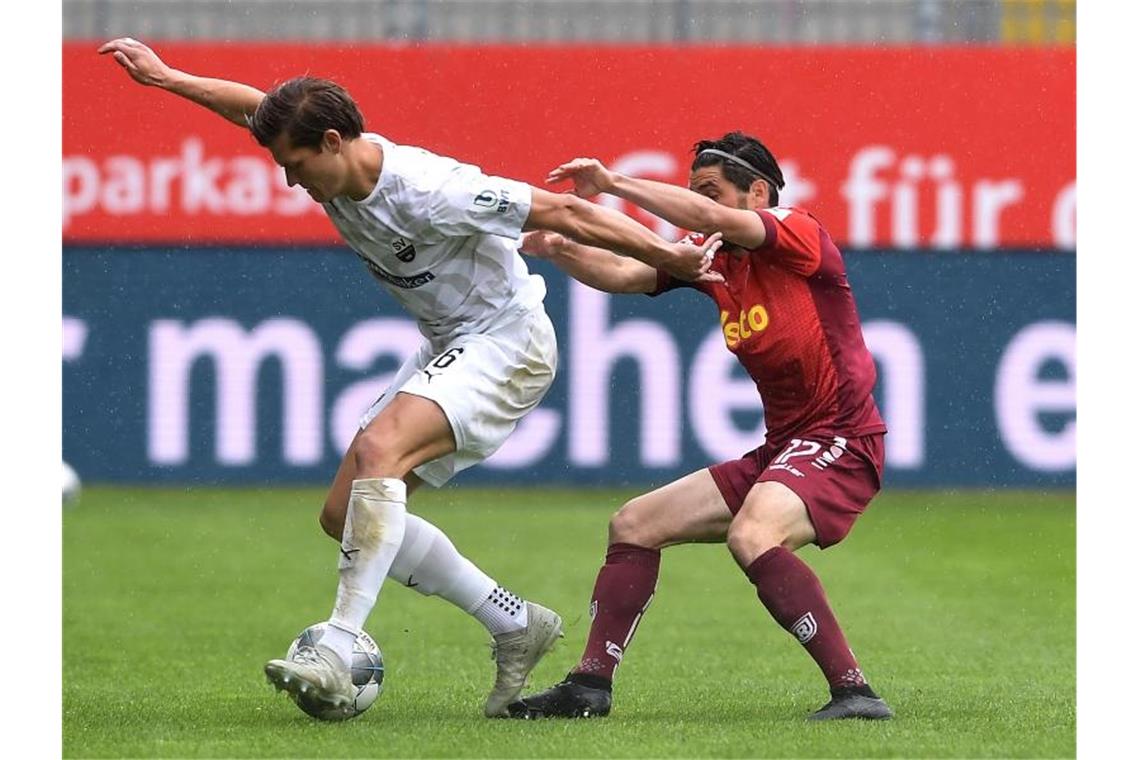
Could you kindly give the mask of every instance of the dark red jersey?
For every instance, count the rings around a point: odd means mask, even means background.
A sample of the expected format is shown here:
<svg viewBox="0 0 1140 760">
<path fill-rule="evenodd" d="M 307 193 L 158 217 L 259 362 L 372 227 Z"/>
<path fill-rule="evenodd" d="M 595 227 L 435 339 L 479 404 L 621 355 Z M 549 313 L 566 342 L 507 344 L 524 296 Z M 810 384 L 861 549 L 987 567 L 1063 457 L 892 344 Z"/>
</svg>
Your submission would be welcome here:
<svg viewBox="0 0 1140 760">
<path fill-rule="evenodd" d="M 726 344 L 755 382 L 764 407 L 768 446 L 783 446 L 790 438 L 817 435 L 859 436 L 886 431 L 872 395 L 877 370 L 866 346 L 842 256 L 824 228 L 813 216 L 799 209 L 779 207 L 757 211 L 766 229 L 765 243 L 755 250 L 719 250 L 710 269 L 723 275 L 725 283 L 687 283 L 659 271 L 655 295 L 677 287 L 694 287 L 712 298 L 720 309 L 720 322 Z"/>
</svg>

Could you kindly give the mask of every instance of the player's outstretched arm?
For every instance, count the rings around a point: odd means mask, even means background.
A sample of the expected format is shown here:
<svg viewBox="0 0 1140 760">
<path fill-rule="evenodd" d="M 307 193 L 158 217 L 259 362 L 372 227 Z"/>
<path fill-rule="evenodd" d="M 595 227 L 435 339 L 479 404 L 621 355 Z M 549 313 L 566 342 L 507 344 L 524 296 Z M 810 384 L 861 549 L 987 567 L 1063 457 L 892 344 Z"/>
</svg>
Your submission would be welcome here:
<svg viewBox="0 0 1140 760">
<path fill-rule="evenodd" d="M 657 270 L 635 259 L 618 255 L 604 249 L 583 245 L 554 232 L 542 230 L 525 233 L 521 241 L 520 252 L 534 257 L 552 261 L 559 269 L 585 285 L 604 292 L 615 293 L 651 293 L 657 288 Z"/>
<path fill-rule="evenodd" d="M 137 40 L 128 37 L 112 40 L 102 45 L 98 50 L 101 55 L 111 54 L 115 61 L 137 82 L 143 85 L 159 87 L 205 107 L 240 126 L 249 128 L 247 118 L 253 114 L 266 94 L 251 86 L 231 81 L 196 76 L 170 67 L 150 48 Z"/>
<path fill-rule="evenodd" d="M 722 205 L 686 188 L 646 179 L 629 177 L 609 170 L 601 162 L 591 158 L 578 158 L 551 170 L 546 182 L 574 181 L 574 193 L 581 197 L 590 197 L 599 193 L 609 193 L 627 200 L 683 229 L 704 233 L 721 232 L 727 241 L 748 249 L 759 247 L 764 242 L 766 234 L 763 222 L 755 212 Z"/>
<path fill-rule="evenodd" d="M 709 271 L 713 255 L 721 244 L 720 235 L 711 235 L 701 246 L 685 241 L 670 244 L 635 220 L 616 211 L 588 202 L 569 194 L 557 194 L 533 187 L 531 208 L 523 230 L 548 230 L 560 233 L 584 245 L 601 248 L 634 258 L 656 269 L 661 269 L 678 279 L 686 281 L 724 281 L 719 274 Z"/>
</svg>

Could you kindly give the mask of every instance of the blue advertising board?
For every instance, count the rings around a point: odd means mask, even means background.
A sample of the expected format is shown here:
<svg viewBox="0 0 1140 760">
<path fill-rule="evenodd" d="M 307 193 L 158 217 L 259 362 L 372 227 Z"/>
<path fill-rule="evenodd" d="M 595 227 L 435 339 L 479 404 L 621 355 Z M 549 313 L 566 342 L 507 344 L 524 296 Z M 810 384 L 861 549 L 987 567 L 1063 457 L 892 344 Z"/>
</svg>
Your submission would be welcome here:
<svg viewBox="0 0 1140 760">
<path fill-rule="evenodd" d="M 341 247 L 64 247 L 63 455 L 88 482 L 216 484 L 324 483 L 330 480 L 361 415 L 420 341 L 415 325 L 371 279 L 355 256 Z M 886 484 L 892 486 L 1073 486 L 1076 468 L 1075 254 L 1058 252 L 985 252 L 859 251 L 846 253 L 850 278 L 879 376 L 875 394 L 888 425 Z M 762 411 L 754 387 L 724 346 L 716 307 L 701 295 L 684 289 L 658 298 L 604 295 L 571 281 L 546 262 L 528 262 L 548 283 L 547 307 L 560 337 L 560 374 L 543 403 L 490 461 L 457 477 L 463 483 L 644 485 L 663 482 L 722 459 L 734 458 L 763 441 Z"/>
</svg>

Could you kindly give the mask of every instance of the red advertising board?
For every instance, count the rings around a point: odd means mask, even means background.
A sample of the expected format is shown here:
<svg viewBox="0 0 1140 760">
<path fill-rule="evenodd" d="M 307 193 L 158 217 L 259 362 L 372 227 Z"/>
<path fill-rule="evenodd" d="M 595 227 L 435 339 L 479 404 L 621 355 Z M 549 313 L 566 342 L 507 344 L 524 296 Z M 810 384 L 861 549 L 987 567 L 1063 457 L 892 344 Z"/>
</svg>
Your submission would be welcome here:
<svg viewBox="0 0 1140 760">
<path fill-rule="evenodd" d="M 780 201 L 810 209 L 847 246 L 959 248 L 1026 247 L 1071 248 L 1075 239 L 1075 53 L 1073 48 L 818 48 L 559 46 L 443 46 L 227 44 L 155 44 L 168 64 L 196 73 L 242 81 L 264 89 L 301 72 L 336 79 L 357 98 L 370 130 L 481 166 L 484 171 L 539 183 L 558 162 L 587 154 L 627 173 L 684 183 L 694 142 L 739 129 L 759 137 L 775 152 L 789 181 Z M 110 59 L 96 55 L 97 43 L 70 42 L 63 48 L 63 237 L 66 242 L 267 242 L 325 243 L 337 238 L 317 204 L 285 186 L 281 172 L 247 132 L 178 97 L 136 84 Z"/>
</svg>

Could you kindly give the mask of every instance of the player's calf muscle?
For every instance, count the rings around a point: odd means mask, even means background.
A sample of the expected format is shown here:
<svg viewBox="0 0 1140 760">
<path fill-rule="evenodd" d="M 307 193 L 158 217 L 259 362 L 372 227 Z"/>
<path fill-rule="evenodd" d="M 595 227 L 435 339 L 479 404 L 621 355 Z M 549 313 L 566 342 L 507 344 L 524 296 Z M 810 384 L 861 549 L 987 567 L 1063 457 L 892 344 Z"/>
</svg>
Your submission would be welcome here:
<svg viewBox="0 0 1140 760">
<path fill-rule="evenodd" d="M 331 538 L 335 540 L 340 541 L 343 535 L 346 509 L 347 509 L 347 499 L 344 504 L 338 507 L 330 502 L 326 502 L 321 511 L 318 518 L 322 530 Z"/>
<path fill-rule="evenodd" d="M 351 489 L 351 479 L 337 479 L 331 487 L 318 518 L 322 530 L 331 538 L 339 542 L 342 538 Z M 424 482 L 412 472 L 403 478 L 407 487 L 406 493 L 409 498 Z M 343 478 L 342 473 L 338 473 L 338 478 Z"/>
</svg>

